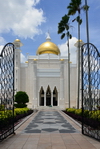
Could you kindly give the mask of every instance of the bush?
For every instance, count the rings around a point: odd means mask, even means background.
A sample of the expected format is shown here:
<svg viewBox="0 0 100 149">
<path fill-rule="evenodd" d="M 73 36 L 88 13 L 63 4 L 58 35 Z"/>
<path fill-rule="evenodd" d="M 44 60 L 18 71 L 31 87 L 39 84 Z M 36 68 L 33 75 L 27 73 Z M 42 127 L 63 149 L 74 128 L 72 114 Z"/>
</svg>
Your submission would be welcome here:
<svg viewBox="0 0 100 149">
<path fill-rule="evenodd" d="M 28 106 L 25 104 L 29 102 L 29 98 L 26 92 L 20 91 L 16 93 L 15 98 L 15 102 L 18 104 L 15 104 L 15 107 L 19 108 L 23 108 Z"/>
<path fill-rule="evenodd" d="M 13 122 L 13 117 L 12 119 L 13 115 L 13 111 L 11 110 L 4 110 L 6 111 L 1 111 L 0 116 L 0 130 L 4 131 L 2 130 L 5 129 L 6 127 L 6 129 L 10 127 L 11 124 L 12 126 Z M 16 122 L 20 119 L 26 116 L 31 114 L 32 112 L 33 114 L 33 110 L 26 108 L 17 108 L 15 109 L 14 110 L 14 122 Z"/>
<path fill-rule="evenodd" d="M 88 110 L 84 110 L 84 117 L 89 117 L 89 111 Z"/>
<path fill-rule="evenodd" d="M 83 119 L 84 123 L 85 124 L 89 126 L 97 129 L 100 128 L 100 110 L 91 111 L 87 110 L 84 110 L 83 117 L 82 119 L 82 109 L 77 109 L 67 108 L 66 111 L 63 111 L 74 119 L 78 120 L 78 121 L 82 122 Z"/>
<path fill-rule="evenodd" d="M 66 111 L 71 113 L 75 113 L 76 109 L 71 108 L 67 108 Z"/>
<path fill-rule="evenodd" d="M 24 108 L 28 106 L 25 104 L 15 104 L 13 105 L 17 108 Z"/>
<path fill-rule="evenodd" d="M 0 103 L 0 111 L 6 110 L 5 109 L 4 105 L 1 105 Z"/>
<path fill-rule="evenodd" d="M 80 115 L 81 117 L 82 113 L 82 109 L 76 109 L 75 112 L 76 115 Z"/>
</svg>

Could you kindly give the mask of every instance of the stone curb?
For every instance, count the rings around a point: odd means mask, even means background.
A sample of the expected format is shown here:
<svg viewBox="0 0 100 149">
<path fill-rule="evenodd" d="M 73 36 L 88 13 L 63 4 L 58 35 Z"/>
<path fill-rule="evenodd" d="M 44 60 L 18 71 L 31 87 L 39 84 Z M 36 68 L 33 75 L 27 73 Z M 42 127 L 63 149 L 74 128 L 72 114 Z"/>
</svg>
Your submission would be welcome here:
<svg viewBox="0 0 100 149">
<path fill-rule="evenodd" d="M 39 111 L 35 110 L 34 111 L 34 112 L 28 116 L 27 116 L 21 120 L 23 121 L 21 122 L 16 126 L 15 125 L 14 130 L 16 130 L 24 123 L 32 116 L 37 112 Z"/>
<path fill-rule="evenodd" d="M 78 125 L 81 129 L 82 125 L 69 116 L 62 111 L 60 112 L 63 114 L 71 120 L 77 125 Z"/>
</svg>

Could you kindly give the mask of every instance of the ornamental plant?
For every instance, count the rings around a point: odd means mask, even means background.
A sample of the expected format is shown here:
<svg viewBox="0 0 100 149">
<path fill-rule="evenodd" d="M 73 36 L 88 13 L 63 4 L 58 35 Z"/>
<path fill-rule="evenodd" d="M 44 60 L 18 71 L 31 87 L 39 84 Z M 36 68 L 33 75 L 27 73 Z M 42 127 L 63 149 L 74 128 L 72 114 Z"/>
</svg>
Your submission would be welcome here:
<svg viewBox="0 0 100 149">
<path fill-rule="evenodd" d="M 26 92 L 20 91 L 16 93 L 15 98 L 15 102 L 18 104 L 14 104 L 16 108 L 23 108 L 28 106 L 25 104 L 29 102 L 29 98 Z"/>
</svg>

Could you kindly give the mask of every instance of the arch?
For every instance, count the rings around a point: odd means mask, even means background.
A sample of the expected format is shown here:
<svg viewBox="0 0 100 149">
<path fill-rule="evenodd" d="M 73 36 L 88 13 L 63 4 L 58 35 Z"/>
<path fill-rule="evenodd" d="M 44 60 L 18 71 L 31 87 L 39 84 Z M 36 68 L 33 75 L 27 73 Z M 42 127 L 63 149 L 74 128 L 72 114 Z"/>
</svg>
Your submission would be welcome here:
<svg viewBox="0 0 100 149">
<path fill-rule="evenodd" d="M 40 92 L 40 101 L 39 99 L 40 103 L 39 101 L 40 105 L 40 106 L 44 106 L 44 91 L 43 87 L 41 87 Z"/>
<path fill-rule="evenodd" d="M 58 88 L 54 87 L 53 94 L 53 106 L 57 106 L 58 104 L 58 94 L 57 89 Z"/>
<path fill-rule="evenodd" d="M 49 84 L 46 91 L 46 106 L 50 106 L 51 104 L 51 92 Z"/>
</svg>

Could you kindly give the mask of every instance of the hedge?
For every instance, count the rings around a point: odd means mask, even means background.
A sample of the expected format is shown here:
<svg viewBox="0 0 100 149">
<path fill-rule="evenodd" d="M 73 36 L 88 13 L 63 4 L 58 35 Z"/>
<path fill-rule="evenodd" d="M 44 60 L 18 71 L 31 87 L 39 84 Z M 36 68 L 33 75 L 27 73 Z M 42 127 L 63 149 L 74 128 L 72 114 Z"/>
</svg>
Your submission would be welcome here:
<svg viewBox="0 0 100 149">
<path fill-rule="evenodd" d="M 11 110 L 6 110 L 4 111 L 0 111 L 0 129 L 1 129 L 5 128 L 13 123 L 13 118 L 12 120 L 13 115 L 13 111 Z M 14 123 L 18 121 L 20 119 L 32 113 L 33 111 L 33 110 L 26 108 L 17 108 L 15 109 L 14 110 Z"/>
<path fill-rule="evenodd" d="M 82 113 L 82 109 L 78 109 L 68 108 L 64 111 L 62 112 L 64 112 L 74 119 L 81 122 L 84 121 L 84 125 L 85 124 L 91 127 L 96 129 L 100 129 L 100 110 L 93 111 L 85 110 L 84 111 L 83 116 Z"/>
</svg>

